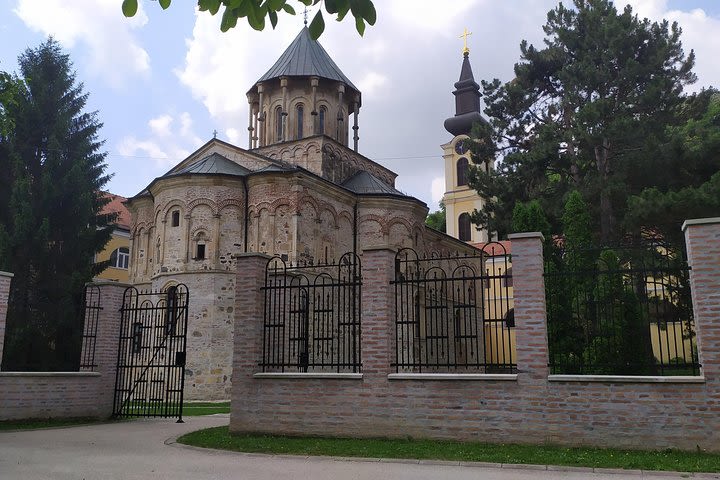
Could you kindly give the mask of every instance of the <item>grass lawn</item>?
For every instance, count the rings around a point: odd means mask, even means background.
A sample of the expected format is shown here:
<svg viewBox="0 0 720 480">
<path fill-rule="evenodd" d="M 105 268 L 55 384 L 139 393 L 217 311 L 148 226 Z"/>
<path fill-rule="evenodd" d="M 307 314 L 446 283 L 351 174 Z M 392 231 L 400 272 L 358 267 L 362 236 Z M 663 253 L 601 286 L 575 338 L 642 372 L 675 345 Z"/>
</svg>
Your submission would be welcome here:
<svg viewBox="0 0 720 480">
<path fill-rule="evenodd" d="M 94 418 L 71 418 L 69 419 L 36 419 L 12 421 L 4 421 L 0 422 L 0 431 L 15 430 L 38 429 L 88 425 L 92 424 L 107 423 Z"/>
<path fill-rule="evenodd" d="M 183 405 L 183 416 L 194 416 L 207 415 L 219 413 L 230 413 L 230 402 L 185 402 Z"/>
<path fill-rule="evenodd" d="M 351 457 L 414 459 L 429 459 L 459 461 L 470 461 L 515 464 L 540 464 L 608 468 L 678 471 L 683 472 L 720 472 L 720 455 L 701 452 L 661 451 L 642 451 L 590 448 L 572 448 L 549 446 L 502 445 L 445 441 L 373 439 L 344 439 L 305 437 L 288 437 L 264 435 L 230 435 L 227 427 L 217 427 L 189 433 L 179 438 L 179 443 L 203 447 L 245 452 L 256 452 L 274 454 L 315 455 Z"/>
</svg>

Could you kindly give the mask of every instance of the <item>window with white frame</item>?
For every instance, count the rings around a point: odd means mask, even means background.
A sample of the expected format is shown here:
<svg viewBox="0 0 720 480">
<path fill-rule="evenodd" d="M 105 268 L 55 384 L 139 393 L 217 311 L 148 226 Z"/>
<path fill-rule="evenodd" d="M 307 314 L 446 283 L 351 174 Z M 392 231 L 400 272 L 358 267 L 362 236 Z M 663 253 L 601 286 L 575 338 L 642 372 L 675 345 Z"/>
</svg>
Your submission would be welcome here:
<svg viewBox="0 0 720 480">
<path fill-rule="evenodd" d="M 125 269 L 129 268 L 129 247 L 121 247 L 116 249 L 111 253 L 110 260 L 110 266 L 114 268 Z"/>
</svg>

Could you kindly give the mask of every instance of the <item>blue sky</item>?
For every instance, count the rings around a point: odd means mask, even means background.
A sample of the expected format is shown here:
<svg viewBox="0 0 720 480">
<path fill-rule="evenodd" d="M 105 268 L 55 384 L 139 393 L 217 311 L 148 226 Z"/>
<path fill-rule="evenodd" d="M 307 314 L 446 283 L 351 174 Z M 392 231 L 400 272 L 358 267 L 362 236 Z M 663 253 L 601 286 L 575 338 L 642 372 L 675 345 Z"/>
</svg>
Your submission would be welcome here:
<svg viewBox="0 0 720 480">
<path fill-rule="evenodd" d="M 79 79 L 90 94 L 89 109 L 99 111 L 109 171 L 114 175 L 108 187 L 113 192 L 127 197 L 135 194 L 218 132 L 218 137 L 244 148 L 247 144 L 247 108 L 245 92 L 270 67 L 302 27 L 302 17 L 281 17 L 279 29 L 256 32 L 243 23 L 226 35 L 218 31 L 219 18 L 194 12 L 191 0 L 175 0 L 169 10 L 163 12 L 155 1 L 141 0 L 141 10 L 133 20 L 125 19 L 120 12 L 120 0 L 1 0 L 0 11 L 0 70 L 15 71 L 17 55 L 27 48 L 36 46 L 52 33 L 71 56 Z M 540 45 L 545 14 L 558 3 L 554 0 L 452 0 L 452 8 L 437 9 L 435 0 L 376 0 L 379 22 L 360 39 L 350 22 L 330 22 L 320 41 L 348 77 L 363 91 L 363 107 L 360 113 L 360 152 L 400 174 L 397 187 L 435 207 L 442 193 L 443 163 L 440 146 L 451 139 L 442 127 L 444 119 L 453 114 L 453 84 L 459 76 L 462 42 L 458 37 L 466 26 L 473 34 L 469 40 L 472 66 L 476 79 L 510 79 L 522 38 Z M 682 25 L 685 50 L 696 49 L 698 82 L 692 89 L 720 85 L 720 64 L 714 61 L 720 48 L 720 2 L 713 0 L 631 0 L 634 11 L 653 20 L 668 18 Z"/>
</svg>

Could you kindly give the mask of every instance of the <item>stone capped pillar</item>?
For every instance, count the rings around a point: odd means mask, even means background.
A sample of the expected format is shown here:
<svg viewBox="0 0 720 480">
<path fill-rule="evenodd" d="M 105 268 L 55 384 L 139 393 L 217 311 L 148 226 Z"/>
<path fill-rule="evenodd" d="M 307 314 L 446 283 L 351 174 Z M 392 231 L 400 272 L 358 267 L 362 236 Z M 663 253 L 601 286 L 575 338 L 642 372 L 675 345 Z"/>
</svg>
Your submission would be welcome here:
<svg viewBox="0 0 720 480">
<path fill-rule="evenodd" d="M 545 295 L 543 254 L 542 249 L 543 235 L 539 232 L 511 234 L 507 237 L 512 243 L 513 295 L 516 339 L 516 359 L 519 383 L 545 385 L 547 381 L 549 353 L 548 349 L 546 303 Z"/>
<path fill-rule="evenodd" d="M 688 261 L 690 268 L 690 283 L 699 361 L 701 365 L 701 372 L 708 385 L 715 385 L 712 390 L 716 393 L 720 391 L 717 387 L 720 382 L 720 217 L 692 220 L 687 220 L 682 226 L 686 242 Z"/>
<path fill-rule="evenodd" d="M 244 253 L 233 256 L 236 260 L 237 273 L 235 289 L 234 347 L 232 365 L 232 379 L 230 431 L 239 431 L 256 430 L 252 412 L 256 394 L 256 380 L 252 377 L 258 370 L 258 363 L 262 357 L 263 347 L 264 297 L 261 288 L 264 284 L 266 269 L 270 256 L 257 253 Z"/>
<path fill-rule="evenodd" d="M 2 366 L 3 349 L 4 345 L 6 326 L 7 313 L 10 289 L 13 274 L 0 271 L 0 371 Z"/>
<path fill-rule="evenodd" d="M 370 247 L 363 250 L 362 259 L 362 284 L 361 310 L 362 340 L 361 349 L 362 369 L 364 381 L 369 384 L 385 385 L 387 381 L 387 375 L 393 372 L 390 365 L 391 361 L 394 357 L 394 329 L 395 321 L 394 314 L 395 291 L 390 284 L 394 279 L 394 271 L 396 250 L 383 246 L 381 247 Z"/>
<path fill-rule="evenodd" d="M 106 282 L 96 282 L 89 285 L 95 287 L 99 289 L 101 311 L 98 312 L 94 362 L 97 366 L 95 371 L 101 375 L 101 384 L 98 389 L 97 403 L 99 415 L 103 417 L 110 417 L 112 410 L 116 375 L 121 316 L 121 310 L 124 294 L 129 285 L 108 281 Z M 82 352 L 87 349 L 84 344 Z"/>
</svg>

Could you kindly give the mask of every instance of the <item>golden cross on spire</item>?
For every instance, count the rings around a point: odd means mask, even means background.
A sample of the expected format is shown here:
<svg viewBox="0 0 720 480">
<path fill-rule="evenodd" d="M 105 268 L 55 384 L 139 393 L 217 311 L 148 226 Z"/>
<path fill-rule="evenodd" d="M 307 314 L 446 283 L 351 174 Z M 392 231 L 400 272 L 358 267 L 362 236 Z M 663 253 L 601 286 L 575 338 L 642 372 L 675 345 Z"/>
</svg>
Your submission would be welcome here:
<svg viewBox="0 0 720 480">
<path fill-rule="evenodd" d="M 469 32 L 467 28 L 465 28 L 463 34 L 461 34 L 459 38 L 463 38 L 464 39 L 464 43 L 463 54 L 467 54 L 469 53 L 469 49 L 467 43 L 467 37 L 473 34 L 471 33 L 473 32 Z"/>
</svg>

